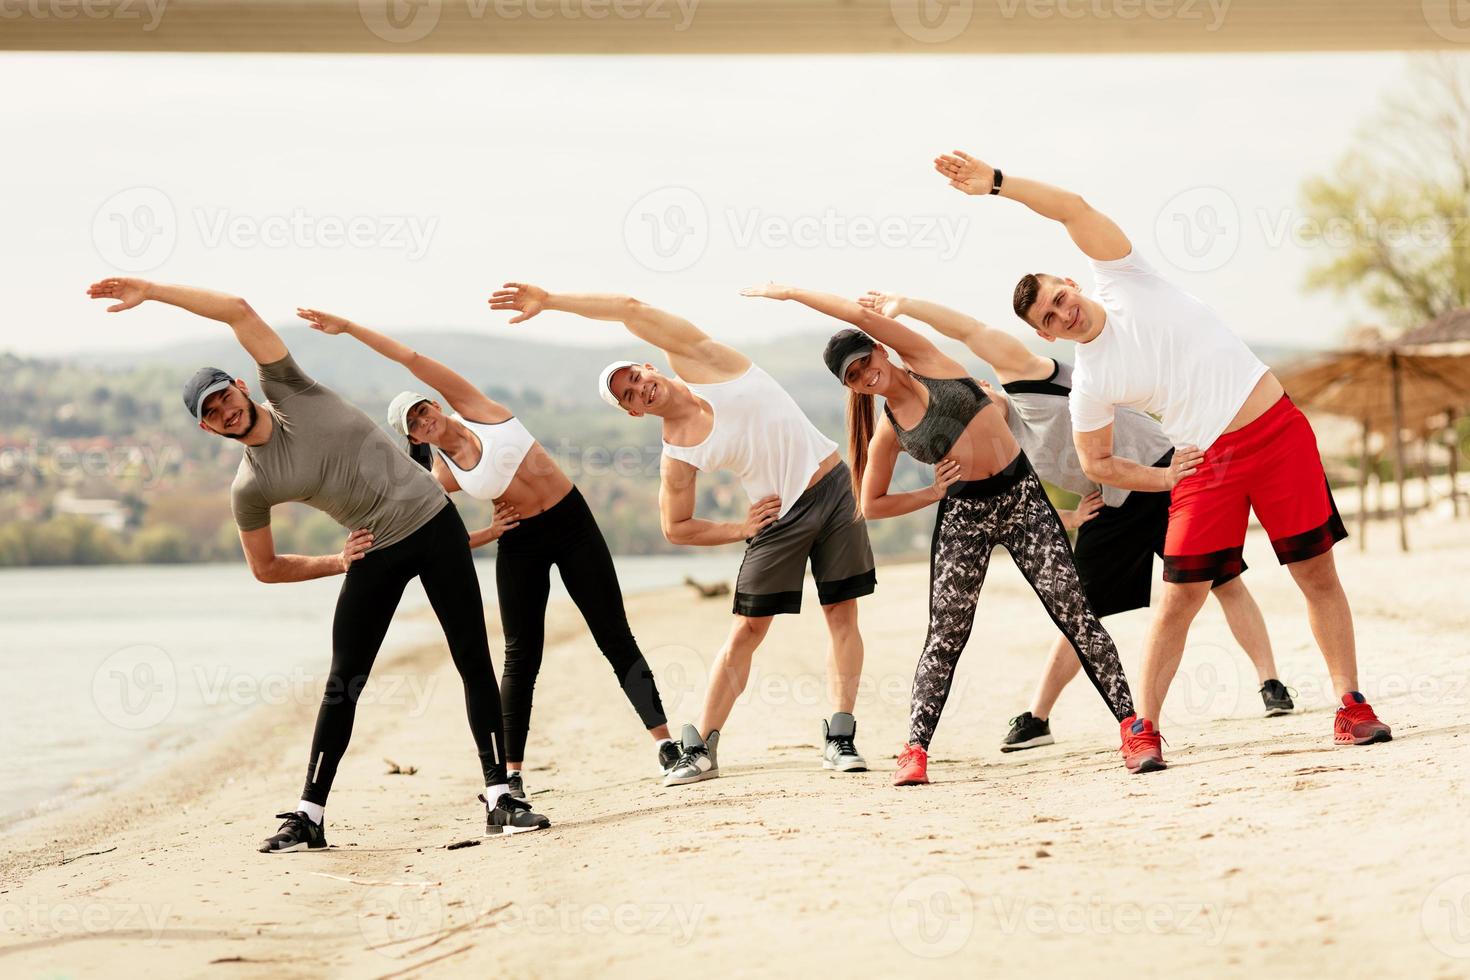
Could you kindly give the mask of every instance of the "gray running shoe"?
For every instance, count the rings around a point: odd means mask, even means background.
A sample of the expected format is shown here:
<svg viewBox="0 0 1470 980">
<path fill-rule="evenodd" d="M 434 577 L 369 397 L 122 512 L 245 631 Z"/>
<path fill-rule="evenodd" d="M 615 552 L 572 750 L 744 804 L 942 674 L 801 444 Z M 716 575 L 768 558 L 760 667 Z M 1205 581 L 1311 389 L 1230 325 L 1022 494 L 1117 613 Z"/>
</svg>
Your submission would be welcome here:
<svg viewBox="0 0 1470 980">
<path fill-rule="evenodd" d="M 681 748 L 678 742 L 671 740 L 661 744 L 658 748 L 658 756 L 659 772 L 660 776 L 666 776 L 677 763 L 681 756 Z"/>
<path fill-rule="evenodd" d="M 856 748 L 854 741 L 856 724 L 853 714 L 845 712 L 838 712 L 833 715 L 830 721 L 823 721 L 824 748 L 823 753 L 823 768 L 840 772 L 862 772 L 867 770 L 866 762 Z"/>
<path fill-rule="evenodd" d="M 529 799 L 524 788 L 524 784 L 522 775 L 519 771 L 510 774 L 507 779 L 507 784 L 509 788 L 509 794 L 514 798 L 523 802 L 529 802 Z"/>
<path fill-rule="evenodd" d="M 718 777 L 717 747 L 719 738 L 719 730 L 711 731 L 706 739 L 701 739 L 696 728 L 692 725 L 685 724 L 682 730 L 680 742 L 682 747 L 681 755 L 666 775 L 663 782 L 663 786 L 677 786 Z"/>
<path fill-rule="evenodd" d="M 1029 711 L 1011 719 L 1011 729 L 1003 740 L 1001 752 L 1011 752 L 1054 744 L 1054 739 L 1050 731 L 1048 720 L 1035 718 Z"/>
</svg>

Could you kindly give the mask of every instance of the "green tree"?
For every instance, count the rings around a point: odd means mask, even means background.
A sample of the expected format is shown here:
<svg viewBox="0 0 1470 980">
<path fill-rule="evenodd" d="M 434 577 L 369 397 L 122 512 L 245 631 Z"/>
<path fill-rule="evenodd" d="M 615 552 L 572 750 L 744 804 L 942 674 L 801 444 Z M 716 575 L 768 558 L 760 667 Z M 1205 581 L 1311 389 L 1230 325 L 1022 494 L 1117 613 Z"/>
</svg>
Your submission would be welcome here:
<svg viewBox="0 0 1470 980">
<path fill-rule="evenodd" d="M 1414 61 L 1405 88 L 1389 97 L 1331 174 L 1308 179 L 1302 193 L 1306 217 L 1304 238 L 1326 245 L 1329 257 L 1309 271 L 1307 287 L 1360 295 L 1395 328 L 1404 329 L 1470 304 L 1470 61 L 1440 54 Z"/>
</svg>

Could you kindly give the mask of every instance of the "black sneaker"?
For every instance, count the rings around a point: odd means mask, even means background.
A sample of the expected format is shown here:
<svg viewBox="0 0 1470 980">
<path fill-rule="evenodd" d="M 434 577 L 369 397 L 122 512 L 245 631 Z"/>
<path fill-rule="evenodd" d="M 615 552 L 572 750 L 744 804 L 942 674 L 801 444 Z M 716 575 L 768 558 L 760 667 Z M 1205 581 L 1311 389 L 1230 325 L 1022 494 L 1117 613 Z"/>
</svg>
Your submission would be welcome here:
<svg viewBox="0 0 1470 980">
<path fill-rule="evenodd" d="M 478 799 L 487 806 L 486 836 L 505 834 L 514 834 L 545 829 L 551 826 L 549 819 L 542 815 L 533 812 L 529 804 L 516 799 L 507 793 L 500 796 L 494 809 L 490 807 L 482 794 Z"/>
<path fill-rule="evenodd" d="M 1004 739 L 1001 748 L 1001 752 L 1010 752 L 1054 744 L 1054 739 L 1049 729 L 1048 720 L 1035 718 L 1029 711 L 1011 719 L 1011 727 Z"/>
<path fill-rule="evenodd" d="M 1264 705 L 1266 717 L 1274 717 L 1293 713 L 1295 707 L 1289 689 L 1277 679 L 1266 680 L 1259 690 Z"/>
<path fill-rule="evenodd" d="M 522 775 L 519 771 L 509 774 L 507 781 L 509 789 L 509 794 L 516 799 L 525 802 L 530 802 L 525 790 Z"/>
<path fill-rule="evenodd" d="M 659 776 L 666 776 L 673 767 L 677 764 L 682 753 L 680 743 L 670 740 L 659 745 L 658 752 Z"/>
<path fill-rule="evenodd" d="M 328 845 L 325 839 L 323 825 L 315 823 L 303 812 L 297 811 L 277 814 L 276 818 L 284 820 L 278 833 L 262 842 L 258 850 L 262 853 L 283 853 L 305 850 L 325 849 Z"/>
</svg>

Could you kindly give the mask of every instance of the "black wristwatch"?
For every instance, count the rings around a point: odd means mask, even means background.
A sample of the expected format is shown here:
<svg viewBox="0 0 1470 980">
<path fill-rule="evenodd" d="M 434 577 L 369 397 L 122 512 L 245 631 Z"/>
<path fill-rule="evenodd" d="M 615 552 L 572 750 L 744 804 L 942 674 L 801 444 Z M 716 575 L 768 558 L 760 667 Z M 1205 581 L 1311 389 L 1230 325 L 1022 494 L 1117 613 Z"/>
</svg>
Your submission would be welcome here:
<svg viewBox="0 0 1470 980">
<path fill-rule="evenodd" d="M 1003 172 L 998 168 L 993 168 L 993 180 L 992 187 L 988 194 L 995 195 L 999 195 L 1003 181 Z"/>
</svg>

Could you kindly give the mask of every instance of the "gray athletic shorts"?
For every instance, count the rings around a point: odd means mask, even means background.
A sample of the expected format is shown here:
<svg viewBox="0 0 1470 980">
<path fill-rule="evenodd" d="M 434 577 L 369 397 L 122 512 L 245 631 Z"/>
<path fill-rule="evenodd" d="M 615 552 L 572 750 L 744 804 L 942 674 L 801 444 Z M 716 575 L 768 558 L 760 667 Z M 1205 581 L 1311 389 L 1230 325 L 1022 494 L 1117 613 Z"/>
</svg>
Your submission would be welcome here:
<svg viewBox="0 0 1470 980">
<path fill-rule="evenodd" d="M 874 593 L 876 581 L 873 556 L 864 519 L 858 513 L 852 492 L 849 466 L 840 461 L 823 479 L 805 491 L 789 511 L 749 541 L 737 579 L 733 611 L 736 615 L 758 617 L 800 612 L 805 567 L 809 558 L 821 605 L 829 605 Z"/>
</svg>

